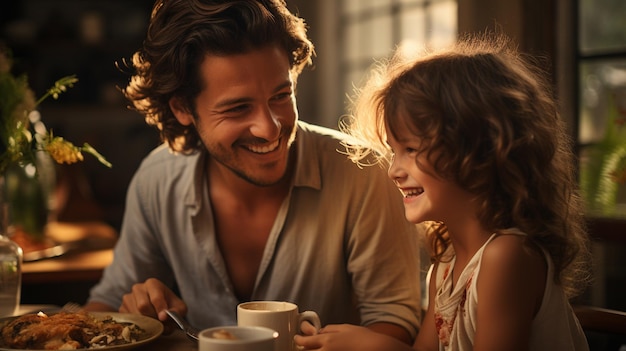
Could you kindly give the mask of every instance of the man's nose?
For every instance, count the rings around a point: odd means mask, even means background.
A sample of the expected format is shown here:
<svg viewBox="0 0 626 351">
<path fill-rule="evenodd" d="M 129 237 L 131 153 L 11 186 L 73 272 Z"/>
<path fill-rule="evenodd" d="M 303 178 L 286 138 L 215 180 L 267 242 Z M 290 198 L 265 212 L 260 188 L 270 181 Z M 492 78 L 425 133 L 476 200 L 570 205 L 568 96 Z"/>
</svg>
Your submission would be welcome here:
<svg viewBox="0 0 626 351">
<path fill-rule="evenodd" d="M 280 121 L 279 116 L 273 112 L 268 106 L 260 108 L 256 115 L 255 115 L 253 123 L 250 129 L 251 132 L 255 137 L 262 138 L 269 141 L 275 140 L 279 137 L 282 125 Z"/>
</svg>

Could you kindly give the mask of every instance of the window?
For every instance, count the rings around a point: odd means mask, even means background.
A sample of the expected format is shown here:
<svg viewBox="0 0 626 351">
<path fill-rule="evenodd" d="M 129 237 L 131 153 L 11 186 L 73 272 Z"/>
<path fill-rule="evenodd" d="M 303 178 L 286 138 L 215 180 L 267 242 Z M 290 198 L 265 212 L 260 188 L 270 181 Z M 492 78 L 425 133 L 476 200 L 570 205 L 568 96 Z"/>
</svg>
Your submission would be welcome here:
<svg viewBox="0 0 626 351">
<path fill-rule="evenodd" d="M 574 129 L 580 160 L 580 180 L 583 197 L 588 208 L 589 232 L 592 237 L 593 269 L 593 284 L 585 297 L 591 305 L 619 310 L 626 310 L 626 275 L 623 268 L 626 263 L 624 254 L 626 234 L 626 46 L 626 24 L 623 20 L 626 13 L 626 3 L 622 0 L 576 0 L 572 3 L 573 23 L 571 33 L 575 38 L 573 52 L 573 86 L 562 85 L 561 89 L 573 88 L 573 109 L 578 122 Z M 620 346 L 624 341 L 615 340 L 615 336 L 587 335 L 590 345 Z"/>
<path fill-rule="evenodd" d="M 298 80 L 298 107 L 301 119 L 310 122 L 337 129 L 340 117 L 348 112 L 348 97 L 353 95 L 355 87 L 359 87 L 372 65 L 378 60 L 387 58 L 399 44 L 419 48 L 425 46 L 435 47 L 453 42 L 457 35 L 457 18 L 458 0 L 287 0 L 292 9 L 303 17 L 310 26 L 309 33 L 315 46 L 316 56 L 313 60 L 313 70 L 305 70 Z"/>
<path fill-rule="evenodd" d="M 435 47 L 452 43 L 456 39 L 457 27 L 457 5 L 456 0 L 340 0 L 340 26 L 342 46 L 340 69 L 344 78 L 342 88 L 344 96 L 352 94 L 354 87 L 359 86 L 370 68 L 375 61 L 388 57 L 398 45 L 419 48 L 430 45 Z"/>
<path fill-rule="evenodd" d="M 577 52 L 578 94 L 578 144 L 580 152 L 580 175 L 582 191 L 591 216 L 626 219 L 626 23 L 623 19 L 626 12 L 626 3 L 622 0 L 579 0 L 577 11 L 578 29 Z"/>
</svg>

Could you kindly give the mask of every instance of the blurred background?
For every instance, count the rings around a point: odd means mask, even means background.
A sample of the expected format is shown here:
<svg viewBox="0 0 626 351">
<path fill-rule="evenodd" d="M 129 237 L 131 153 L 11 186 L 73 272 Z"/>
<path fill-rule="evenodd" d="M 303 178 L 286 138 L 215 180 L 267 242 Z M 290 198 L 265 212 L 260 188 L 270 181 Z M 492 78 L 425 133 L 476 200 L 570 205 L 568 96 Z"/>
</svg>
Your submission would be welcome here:
<svg viewBox="0 0 626 351">
<path fill-rule="evenodd" d="M 38 108 L 48 128 L 78 145 L 87 142 L 103 154 L 114 166 L 109 170 L 87 155 L 83 163 L 59 167 L 58 179 L 64 192 L 59 215 L 59 220 L 79 220 L 102 219 L 119 229 L 126 187 L 139 162 L 158 142 L 158 135 L 145 124 L 141 116 L 129 110 L 118 87 L 124 85 L 128 77 L 116 68 L 116 63 L 130 56 L 142 42 L 153 1 L 91 1 L 71 0 L 67 1 L 21 0 L 2 2 L 0 28 L 3 41 L 12 49 L 14 58 L 14 71 L 26 73 L 36 96 L 41 96 L 58 79 L 64 76 L 75 74 L 79 81 L 75 86 L 60 96 L 58 100 L 48 99 Z"/>
<path fill-rule="evenodd" d="M 386 58 L 398 44 L 417 49 L 451 43 L 460 33 L 499 28 L 516 40 L 523 51 L 541 58 L 553 81 L 580 163 L 579 176 L 588 211 L 590 232 L 594 240 L 594 284 L 582 299 L 597 306 L 626 310 L 626 271 L 625 267 L 626 217 L 626 22 L 626 0 L 287 0 L 288 6 L 306 19 L 317 52 L 312 69 L 305 70 L 299 81 L 297 95 L 301 119 L 337 129 L 338 119 L 348 111 L 349 98 L 375 60 Z M 112 162 L 113 168 L 107 169 L 88 157 L 84 163 L 58 168 L 58 219 L 64 221 L 100 220 L 119 230 L 127 184 L 142 158 L 159 143 L 157 132 L 146 125 L 141 116 L 129 110 L 118 88 L 125 85 L 129 78 L 115 66 L 131 56 L 142 43 L 153 0 L 13 0 L 0 3 L 0 37 L 14 52 L 16 71 L 26 73 L 37 96 L 41 95 L 56 79 L 75 73 L 80 81 L 57 101 L 50 100 L 40 107 L 43 119 L 49 127 L 67 139 L 80 143 L 87 141 Z"/>
</svg>

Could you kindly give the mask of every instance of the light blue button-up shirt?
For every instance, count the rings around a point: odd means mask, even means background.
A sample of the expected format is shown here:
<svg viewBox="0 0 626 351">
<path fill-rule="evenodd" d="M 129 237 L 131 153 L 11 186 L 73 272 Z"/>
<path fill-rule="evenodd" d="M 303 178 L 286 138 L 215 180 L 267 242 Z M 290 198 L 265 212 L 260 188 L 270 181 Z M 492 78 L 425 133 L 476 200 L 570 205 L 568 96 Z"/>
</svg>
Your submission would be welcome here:
<svg viewBox="0 0 626 351">
<path fill-rule="evenodd" d="M 376 322 L 389 322 L 405 327 L 414 338 L 419 324 L 420 302 L 419 259 L 416 227 L 406 221 L 400 194 L 380 166 L 360 168 L 338 151 L 345 150 L 340 142 L 344 136 L 336 131 L 299 122 L 295 145 L 298 153 L 296 171 L 290 192 L 280 208 L 267 242 L 251 300 L 282 300 L 297 303 L 300 310 L 313 310 L 319 314 L 323 325 L 333 323 L 349 323 L 366 325 Z M 236 324 L 236 305 L 240 302 L 236 297 L 217 243 L 205 174 L 205 152 L 185 156 L 172 154 L 164 144 L 155 150 L 142 162 L 129 187 L 123 224 L 112 265 L 107 268 L 100 283 L 92 289 L 90 299 L 116 307 L 121 305 L 122 296 L 130 291 L 133 284 L 154 276 L 176 290 L 189 307 L 188 320 L 199 328 Z"/>
</svg>

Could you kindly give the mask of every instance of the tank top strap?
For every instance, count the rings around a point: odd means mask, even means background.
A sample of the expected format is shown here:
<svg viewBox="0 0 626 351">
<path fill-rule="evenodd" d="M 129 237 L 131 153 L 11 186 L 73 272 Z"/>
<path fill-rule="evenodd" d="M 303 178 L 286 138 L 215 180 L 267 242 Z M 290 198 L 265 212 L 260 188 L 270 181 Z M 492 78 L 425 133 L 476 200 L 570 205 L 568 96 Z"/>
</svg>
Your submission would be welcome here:
<svg viewBox="0 0 626 351">
<path fill-rule="evenodd" d="M 512 235 L 527 236 L 527 233 L 524 232 L 519 229 L 520 228 L 515 227 L 511 227 L 500 231 L 500 234 L 505 235 Z"/>
</svg>

